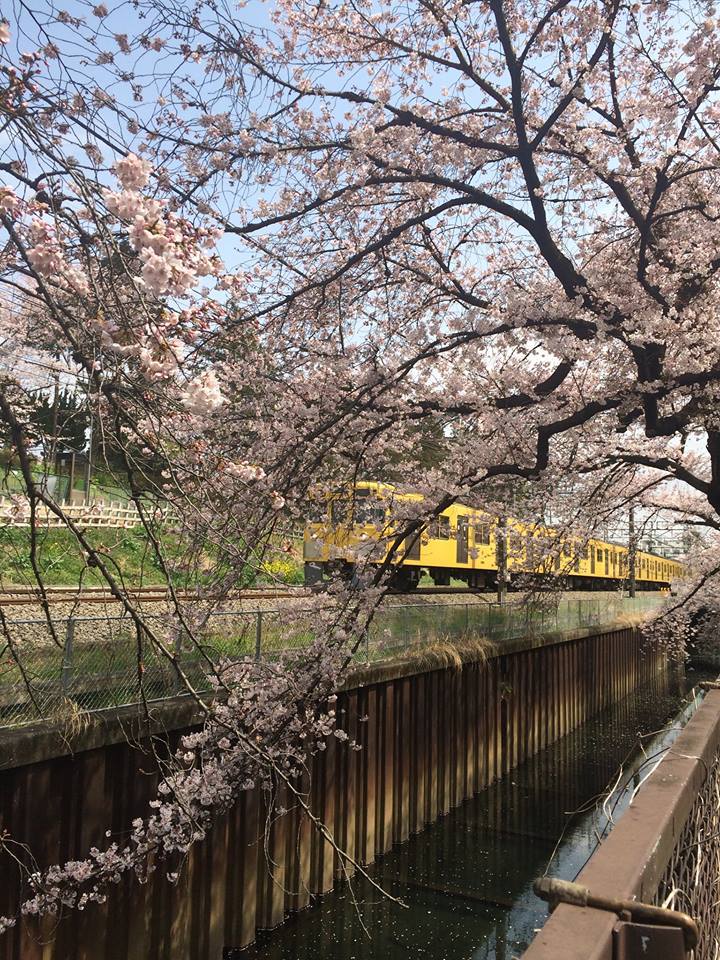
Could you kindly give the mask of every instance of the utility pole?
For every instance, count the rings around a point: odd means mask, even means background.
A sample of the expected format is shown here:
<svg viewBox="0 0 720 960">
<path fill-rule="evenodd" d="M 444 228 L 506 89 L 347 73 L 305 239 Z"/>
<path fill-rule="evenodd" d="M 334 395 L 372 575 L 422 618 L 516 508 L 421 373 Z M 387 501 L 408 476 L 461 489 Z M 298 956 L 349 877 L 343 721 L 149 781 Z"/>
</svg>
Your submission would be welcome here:
<svg viewBox="0 0 720 960">
<path fill-rule="evenodd" d="M 629 597 L 634 598 L 636 594 L 636 562 L 637 544 L 635 532 L 635 521 L 634 506 L 630 506 L 628 520 L 628 532 L 629 536 L 628 551 L 629 580 L 628 585 Z"/>
<path fill-rule="evenodd" d="M 647 550 L 650 554 L 655 552 L 656 525 L 654 519 L 649 519 L 647 526 Z"/>
<path fill-rule="evenodd" d="M 507 585 L 507 526 L 505 517 L 501 515 L 498 519 L 496 530 L 496 560 L 498 573 L 497 576 L 497 602 L 502 604 L 505 600 Z"/>
</svg>

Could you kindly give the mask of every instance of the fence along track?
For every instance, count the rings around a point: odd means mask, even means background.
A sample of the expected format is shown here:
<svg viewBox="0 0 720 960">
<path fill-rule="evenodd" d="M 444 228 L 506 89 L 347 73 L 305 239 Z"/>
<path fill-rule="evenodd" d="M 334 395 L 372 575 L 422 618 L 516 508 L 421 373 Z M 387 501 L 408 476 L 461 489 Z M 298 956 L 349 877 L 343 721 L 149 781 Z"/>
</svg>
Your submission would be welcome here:
<svg viewBox="0 0 720 960">
<path fill-rule="evenodd" d="M 147 641 L 142 648 L 143 671 L 139 674 L 137 638 L 131 620 L 121 615 L 51 617 L 56 635 L 53 639 L 46 619 L 4 619 L 12 644 L 0 637 L 0 729 L 60 716 L 72 705 L 88 712 L 176 696 L 182 687 L 178 670 Z M 563 599 L 551 610 L 522 603 L 395 605 L 380 609 L 355 658 L 361 662 L 388 660 L 450 641 L 481 640 L 499 648 L 509 641 L 566 631 L 607 628 L 625 615 L 649 613 L 657 598 L 639 597 L 613 602 L 593 598 Z M 208 663 L 247 658 L 275 658 L 293 651 L 301 651 L 314 637 L 317 624 L 315 610 L 278 608 L 212 611 L 196 642 L 189 642 L 180 631 L 169 635 L 170 621 L 164 613 L 145 614 L 145 619 L 163 634 L 179 665 L 198 691 L 210 690 Z"/>
<path fill-rule="evenodd" d="M 720 690 L 712 690 L 639 792 L 623 816 L 577 878 L 577 882 L 597 895 L 656 904 L 691 914 L 700 927 L 700 940 L 689 956 L 694 960 L 715 960 L 720 954 Z M 613 931 L 619 919 L 612 913 L 560 903 L 524 955 L 522 960 L 613 960 Z"/>
</svg>

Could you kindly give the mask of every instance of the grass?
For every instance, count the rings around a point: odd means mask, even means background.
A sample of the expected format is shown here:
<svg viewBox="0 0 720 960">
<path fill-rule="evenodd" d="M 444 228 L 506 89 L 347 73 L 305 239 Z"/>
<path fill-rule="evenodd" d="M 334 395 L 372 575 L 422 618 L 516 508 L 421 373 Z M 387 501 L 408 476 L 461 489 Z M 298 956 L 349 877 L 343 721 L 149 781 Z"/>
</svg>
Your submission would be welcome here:
<svg viewBox="0 0 720 960">
<path fill-rule="evenodd" d="M 105 559 L 110 569 L 130 587 L 159 585 L 165 582 L 163 572 L 143 529 L 114 529 L 90 528 L 85 532 L 91 544 Z M 48 586 L 104 586 L 105 582 L 95 569 L 88 566 L 86 559 L 74 536 L 67 530 L 50 529 L 38 532 L 37 562 L 44 584 Z M 36 585 L 30 557 L 30 537 L 28 532 L 20 528 L 0 527 L 0 586 Z M 192 568 L 187 575 L 174 574 L 172 578 L 176 586 L 191 586 L 211 582 L 217 571 L 217 563 L 210 548 L 193 557 Z M 267 568 L 268 580 L 290 584 L 303 582 L 303 567 L 300 559 L 290 556 L 270 561 Z M 162 548 L 170 563 L 182 557 L 182 546 L 177 538 L 167 534 L 162 536 Z M 261 580 L 249 569 L 246 578 L 248 585 Z"/>
<path fill-rule="evenodd" d="M 143 532 L 132 530 L 98 529 L 88 531 L 88 538 L 97 551 L 108 558 L 111 568 L 116 565 L 129 585 L 136 586 L 162 582 L 162 574 Z M 45 585 L 78 585 L 99 586 L 104 582 L 96 570 L 90 568 L 75 538 L 68 530 L 54 530 L 41 531 L 38 536 L 37 563 Z M 0 582 L 3 586 L 35 584 L 30 557 L 30 534 L 21 528 L 0 528 Z"/>
<path fill-rule="evenodd" d="M 439 637 L 426 643 L 420 644 L 411 648 L 402 655 L 416 663 L 419 669 L 452 669 L 457 671 L 461 670 L 466 662 L 474 662 L 485 663 L 494 647 L 492 643 L 485 637 L 474 634 L 470 634 L 457 637 Z"/>
</svg>

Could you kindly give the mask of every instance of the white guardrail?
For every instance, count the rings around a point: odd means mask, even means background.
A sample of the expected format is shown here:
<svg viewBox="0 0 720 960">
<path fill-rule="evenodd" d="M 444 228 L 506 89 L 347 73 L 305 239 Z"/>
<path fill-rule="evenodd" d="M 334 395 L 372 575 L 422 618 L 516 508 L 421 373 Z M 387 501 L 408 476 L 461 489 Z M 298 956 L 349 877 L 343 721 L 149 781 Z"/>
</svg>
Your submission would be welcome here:
<svg viewBox="0 0 720 960">
<path fill-rule="evenodd" d="M 141 524 L 141 518 L 135 506 L 112 501 L 108 503 L 95 501 L 89 504 L 80 504 L 62 503 L 62 510 L 66 517 L 86 527 L 90 526 L 105 528 L 132 528 Z M 19 496 L 15 497 L 0 496 L 0 527 L 26 527 L 30 525 L 30 508 L 27 498 Z M 48 527 L 65 527 L 64 521 L 54 513 L 43 503 L 36 505 L 35 522 L 37 526 Z"/>
</svg>

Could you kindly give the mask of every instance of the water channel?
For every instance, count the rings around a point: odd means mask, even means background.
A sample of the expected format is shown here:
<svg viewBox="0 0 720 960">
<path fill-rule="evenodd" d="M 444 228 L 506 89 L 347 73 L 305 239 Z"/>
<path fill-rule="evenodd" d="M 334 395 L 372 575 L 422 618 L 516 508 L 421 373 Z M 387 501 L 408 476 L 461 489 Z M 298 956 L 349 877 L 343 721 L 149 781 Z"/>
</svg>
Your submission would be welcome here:
<svg viewBox="0 0 720 960">
<path fill-rule="evenodd" d="M 608 817 L 618 818 L 641 780 L 650 772 L 694 708 L 685 701 L 691 686 L 708 674 L 688 669 L 685 678 L 660 679 L 593 719 L 382 858 L 370 869 L 374 879 L 406 905 L 401 906 L 382 897 L 366 880 L 357 879 L 336 889 L 274 931 L 261 934 L 253 947 L 231 953 L 231 960 L 401 960 L 412 957 L 436 960 L 508 960 L 519 957 L 546 916 L 546 907 L 532 892 L 532 880 L 543 872 L 573 880 L 609 826 Z"/>
</svg>

